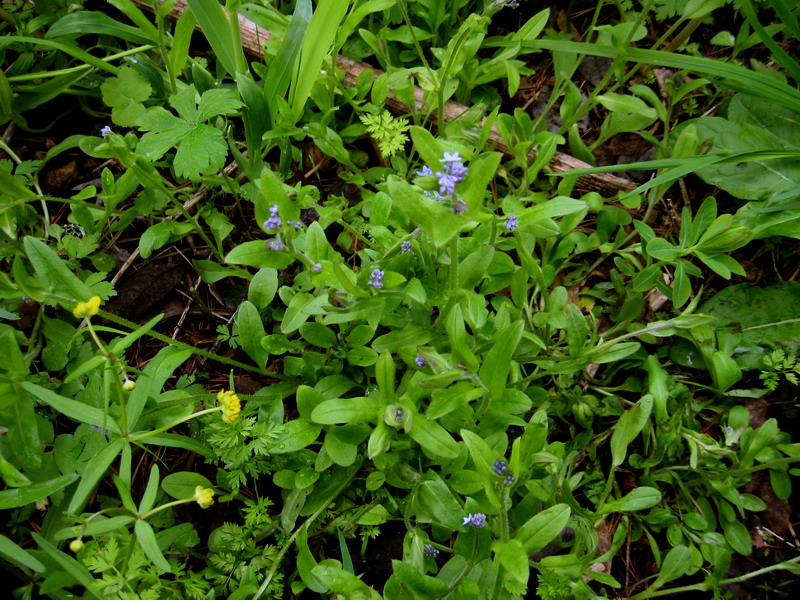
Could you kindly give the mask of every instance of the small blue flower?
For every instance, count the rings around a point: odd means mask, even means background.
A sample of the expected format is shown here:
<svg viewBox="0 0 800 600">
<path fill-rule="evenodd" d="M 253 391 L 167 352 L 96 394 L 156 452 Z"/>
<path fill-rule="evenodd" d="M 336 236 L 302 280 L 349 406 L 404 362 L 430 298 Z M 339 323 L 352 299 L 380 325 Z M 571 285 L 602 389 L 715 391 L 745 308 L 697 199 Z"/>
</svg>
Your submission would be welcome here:
<svg viewBox="0 0 800 600">
<path fill-rule="evenodd" d="M 421 170 L 415 172 L 416 175 L 424 177 L 429 176 L 433 176 L 434 174 L 431 168 L 426 165 L 427 166 L 423 166 Z"/>
<path fill-rule="evenodd" d="M 411 241 L 408 241 L 408 240 L 401 243 L 401 253 L 413 252 L 412 251 L 412 245 Z"/>
<path fill-rule="evenodd" d="M 496 474 L 501 476 L 505 474 L 507 470 L 507 463 L 503 460 L 497 459 L 499 460 L 495 460 L 491 468 Z"/>
<path fill-rule="evenodd" d="M 444 158 L 440 159 L 440 162 L 449 163 L 457 162 L 461 162 L 464 160 L 460 156 L 458 150 L 454 153 L 444 152 Z"/>
<path fill-rule="evenodd" d="M 468 174 L 468 170 L 466 166 L 459 162 L 453 162 L 455 163 L 450 163 L 444 167 L 444 170 L 454 177 L 460 182 Z"/>
<path fill-rule="evenodd" d="M 513 232 L 518 226 L 518 217 L 515 215 L 508 215 L 504 221 L 503 225 L 509 232 Z"/>
<path fill-rule="evenodd" d="M 270 240 L 267 244 L 268 248 L 274 251 L 281 251 L 285 249 L 285 246 L 279 238 L 273 239 L 275 240 Z"/>
<path fill-rule="evenodd" d="M 418 353 L 415 359 L 415 363 L 421 368 L 425 367 L 427 364 L 423 357 L 420 355 Z"/>
<path fill-rule="evenodd" d="M 482 527 L 486 525 L 486 515 L 481 513 L 474 514 L 476 515 L 470 514 L 464 518 L 462 525 L 468 525 L 477 528 Z"/>
<path fill-rule="evenodd" d="M 436 175 L 438 179 L 439 189 L 440 193 L 444 195 L 452 195 L 455 191 L 455 187 L 459 180 L 458 178 L 448 173 L 442 172 L 437 172 Z"/>
<path fill-rule="evenodd" d="M 295 221 L 289 220 L 291 221 L 287 221 L 287 225 L 291 226 L 296 230 L 301 230 L 303 226 L 302 222 L 300 221 Z"/>
<path fill-rule="evenodd" d="M 503 483 L 506 485 L 511 485 L 515 482 L 515 478 L 514 475 L 509 472 L 507 476 L 504 478 Z"/>
<path fill-rule="evenodd" d="M 106 125 L 102 128 L 100 132 L 102 137 L 104 138 L 108 136 L 112 131 L 110 127 Z"/>
<path fill-rule="evenodd" d="M 372 271 L 368 284 L 376 289 L 381 289 L 383 286 L 383 282 L 384 272 L 377 268 Z"/>
<path fill-rule="evenodd" d="M 270 216 L 264 223 L 264 229 L 269 231 L 280 227 L 282 223 L 279 214 L 279 209 L 277 205 L 273 205 L 269 210 L 270 212 Z"/>
<path fill-rule="evenodd" d="M 424 194 L 425 196 L 436 201 L 437 202 L 443 202 L 447 200 L 447 198 L 446 197 L 441 195 L 438 191 L 433 191 L 433 192 L 425 190 Z"/>
<path fill-rule="evenodd" d="M 402 408 L 397 408 L 395 414 L 395 421 L 402 421 L 404 418 L 404 414 Z"/>
<path fill-rule="evenodd" d="M 106 433 L 106 430 L 101 427 L 93 425 L 90 425 L 90 428 L 100 433 Z"/>
<path fill-rule="evenodd" d="M 323 269 L 321 263 L 315 263 L 312 267 L 312 272 L 317 273 L 321 273 Z"/>
<path fill-rule="evenodd" d="M 426 557 L 433 558 L 437 557 L 439 555 L 440 551 L 431 545 L 429 544 L 424 544 L 424 553 Z"/>
</svg>

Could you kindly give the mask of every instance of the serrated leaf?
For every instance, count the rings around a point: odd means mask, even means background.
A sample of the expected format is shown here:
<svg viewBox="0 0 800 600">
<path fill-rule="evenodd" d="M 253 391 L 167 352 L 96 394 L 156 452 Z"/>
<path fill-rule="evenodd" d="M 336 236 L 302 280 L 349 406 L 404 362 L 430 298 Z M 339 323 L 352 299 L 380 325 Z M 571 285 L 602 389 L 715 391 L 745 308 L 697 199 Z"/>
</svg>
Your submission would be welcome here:
<svg viewBox="0 0 800 600">
<path fill-rule="evenodd" d="M 142 102 L 150 97 L 153 89 L 144 77 L 130 67 L 122 67 L 117 77 L 107 79 L 101 86 L 103 101 L 106 105 L 112 108 L 112 121 L 118 125 L 125 127 L 132 127 L 138 125 L 146 110 Z"/>
<path fill-rule="evenodd" d="M 213 117 L 220 115 L 229 115 L 237 112 L 241 108 L 242 103 L 237 95 L 233 90 L 223 89 L 211 89 L 203 93 L 198 106 L 196 118 L 198 123 L 207 121 Z"/>
<path fill-rule="evenodd" d="M 222 132 L 210 125 L 200 124 L 190 131 L 180 140 L 174 162 L 174 166 L 177 174 L 193 180 L 206 173 L 218 171 L 224 167 L 228 149 Z"/>
</svg>

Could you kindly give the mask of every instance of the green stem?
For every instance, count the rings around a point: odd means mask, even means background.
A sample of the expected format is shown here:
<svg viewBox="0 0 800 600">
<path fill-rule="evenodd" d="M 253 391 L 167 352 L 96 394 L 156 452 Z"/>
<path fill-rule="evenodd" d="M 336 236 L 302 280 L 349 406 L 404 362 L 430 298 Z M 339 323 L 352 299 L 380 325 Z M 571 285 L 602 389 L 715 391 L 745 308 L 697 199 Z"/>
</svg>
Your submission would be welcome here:
<svg viewBox="0 0 800 600">
<path fill-rule="evenodd" d="M 14 82 L 31 81 L 71 74 L 83 71 L 87 71 L 93 68 L 91 65 L 84 64 L 78 66 L 57 70 L 22 74 L 13 76 L 6 78 L 10 82 Z M 121 58 L 148 51 L 155 47 L 150 45 L 147 45 L 127 50 L 99 59 L 105 62 L 111 62 Z"/>
<path fill-rule="evenodd" d="M 148 335 L 158 340 L 178 348 L 189 350 L 194 354 L 205 358 L 253 372 L 286 381 L 286 377 L 268 369 L 263 369 L 205 351 L 157 332 L 151 330 Z M 99 314 L 108 320 L 132 330 L 138 329 L 139 325 L 106 311 L 101 310 Z M 65 299 L 59 298 L 63 302 Z"/>
<path fill-rule="evenodd" d="M 196 501 L 192 496 L 191 498 L 187 498 L 176 500 L 154 508 L 142 515 L 137 516 L 139 520 L 145 520 L 154 515 L 162 511 L 173 507 L 178 505 L 190 503 Z"/>
<path fill-rule="evenodd" d="M 161 433 L 188 421 L 204 415 L 224 410 L 222 406 L 215 407 L 196 412 L 188 416 L 174 421 L 169 424 L 151 431 L 145 432 L 126 438 L 128 442 L 135 442 Z"/>
</svg>

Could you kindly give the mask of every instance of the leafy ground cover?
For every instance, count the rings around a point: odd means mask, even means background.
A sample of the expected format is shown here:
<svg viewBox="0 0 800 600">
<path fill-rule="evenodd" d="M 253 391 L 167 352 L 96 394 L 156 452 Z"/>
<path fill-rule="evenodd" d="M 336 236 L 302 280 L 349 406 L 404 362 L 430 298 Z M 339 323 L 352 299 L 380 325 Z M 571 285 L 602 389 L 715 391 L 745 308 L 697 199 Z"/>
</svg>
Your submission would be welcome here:
<svg viewBox="0 0 800 600">
<path fill-rule="evenodd" d="M 18 598 L 374 598 L 399 599 L 782 598 L 798 592 L 797 494 L 800 291 L 796 258 L 800 236 L 800 80 L 798 7 L 783 0 L 626 0 L 558 6 L 505 0 L 334 0 L 219 4 L 216 0 L 65 2 L 6 2 L 1 9 L 0 176 L 0 477 L 0 558 L 8 593 Z"/>
</svg>

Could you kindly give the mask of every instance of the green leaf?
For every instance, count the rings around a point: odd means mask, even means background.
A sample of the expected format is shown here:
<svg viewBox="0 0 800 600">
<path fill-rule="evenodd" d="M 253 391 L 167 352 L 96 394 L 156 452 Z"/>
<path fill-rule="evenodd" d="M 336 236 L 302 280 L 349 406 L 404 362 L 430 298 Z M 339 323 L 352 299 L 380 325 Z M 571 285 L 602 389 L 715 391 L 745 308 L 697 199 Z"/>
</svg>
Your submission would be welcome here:
<svg viewBox="0 0 800 600">
<path fill-rule="evenodd" d="M 225 262 L 231 264 L 243 265 L 261 268 L 266 268 L 281 269 L 285 268 L 294 261 L 294 257 L 289 252 L 272 250 L 265 247 L 265 241 L 254 240 L 242 243 L 231 250 L 225 258 Z"/>
<path fill-rule="evenodd" d="M 95 580 L 87 569 L 77 560 L 61 551 L 38 533 L 32 533 L 33 538 L 42 550 L 66 572 L 71 576 L 81 585 L 85 587 L 86 592 L 98 600 L 103 600 L 105 596 L 95 588 Z"/>
<path fill-rule="evenodd" d="M 38 573 L 44 572 L 46 568 L 41 562 L 11 540 L 0 534 L 0 556 L 18 567 L 30 569 Z"/>
<path fill-rule="evenodd" d="M 489 391 L 492 398 L 496 400 L 501 398 L 503 394 L 512 363 L 512 358 L 522 336 L 525 323 L 521 320 L 514 323 L 501 332 L 495 335 L 495 342 L 485 357 L 479 372 L 479 376 Z"/>
<path fill-rule="evenodd" d="M 423 415 L 415 415 L 412 426 L 409 432 L 409 436 L 417 442 L 434 457 L 439 457 L 447 459 L 455 458 L 459 453 L 459 448 L 458 444 L 447 431 L 435 421 L 430 421 Z"/>
<path fill-rule="evenodd" d="M 269 355 L 261 343 L 262 338 L 266 335 L 261 317 L 255 305 L 249 301 L 244 301 L 239 308 L 236 314 L 236 322 L 239 335 L 239 340 L 244 350 L 254 361 L 260 368 L 264 368 Z"/>
<path fill-rule="evenodd" d="M 64 475 L 42 482 L 23 487 L 0 491 L 0 510 L 7 510 L 23 506 L 51 495 L 67 486 L 75 481 L 79 477 L 75 472 L 68 475 Z"/>
<path fill-rule="evenodd" d="M 145 491 L 138 508 L 138 512 L 141 514 L 145 513 L 151 510 L 155 502 L 159 481 L 159 470 L 157 464 L 153 464 Z"/>
<path fill-rule="evenodd" d="M 762 368 L 763 357 L 773 348 L 779 345 L 788 354 L 797 354 L 800 350 L 800 283 L 789 281 L 766 287 L 751 286 L 747 283 L 726 287 L 698 308 L 698 312 L 717 318 L 716 329 L 719 348 L 732 356 L 736 363 L 744 370 Z"/>
<path fill-rule="evenodd" d="M 325 424 L 375 422 L 383 410 L 372 398 L 362 397 L 360 398 L 345 398 L 326 400 L 315 407 L 311 415 L 311 420 L 316 423 Z"/>
<path fill-rule="evenodd" d="M 67 512 L 74 514 L 79 514 L 84 507 L 89 497 L 94 490 L 96 486 L 107 470 L 120 453 L 125 443 L 121 438 L 117 438 L 112 441 L 89 461 L 84 469 L 78 486 L 70 502 Z"/>
<path fill-rule="evenodd" d="M 50 286 L 52 292 L 58 296 L 67 298 L 77 301 L 87 301 L 94 295 L 88 286 L 82 281 L 67 267 L 62 259 L 42 241 L 30 236 L 26 236 L 23 241 L 27 256 L 40 278 Z M 75 306 L 69 306 L 70 311 Z"/>
<path fill-rule="evenodd" d="M 101 86 L 103 101 L 106 105 L 112 108 L 112 119 L 115 124 L 125 127 L 134 127 L 138 125 L 146 110 L 142 102 L 148 99 L 152 93 L 152 89 L 146 78 L 132 68 L 125 66 L 120 69 L 119 73 L 116 77 L 107 79 Z"/>
<path fill-rule="evenodd" d="M 244 72 L 246 63 L 241 44 L 234 34 L 233 25 L 217 0 L 188 0 L 188 4 L 220 63 L 227 73 L 233 76 L 238 72 Z"/>
<path fill-rule="evenodd" d="M 180 349 L 172 346 L 165 346 L 150 361 L 137 381 L 137 385 L 128 398 L 127 413 L 129 430 L 132 432 L 149 398 L 157 398 L 160 394 L 163 387 L 168 378 L 172 376 L 175 370 L 192 355 L 192 351 Z"/>
<path fill-rule="evenodd" d="M 281 454 L 295 452 L 304 448 L 313 443 L 318 437 L 321 430 L 320 426 L 302 419 L 297 419 L 286 423 L 271 432 L 272 444 L 269 451 L 273 454 Z"/>
<path fill-rule="evenodd" d="M 542 511 L 529 519 L 515 533 L 514 538 L 522 543 L 525 553 L 529 555 L 543 548 L 559 535 L 569 520 L 571 512 L 569 506 L 565 504 L 558 504 Z"/>
<path fill-rule="evenodd" d="M 517 539 L 513 539 L 506 542 L 496 542 L 491 546 L 498 561 L 515 580 L 523 584 L 527 583 L 529 575 L 528 557 L 529 553 L 525 551 L 522 544 Z"/>
<path fill-rule="evenodd" d="M 221 131 L 209 125 L 199 124 L 192 130 L 187 132 L 180 140 L 173 164 L 177 174 L 195 181 L 201 174 L 214 173 L 220 170 L 224 167 L 228 151 L 227 144 Z"/>
<path fill-rule="evenodd" d="M 160 549 L 153 528 L 147 521 L 141 520 L 136 520 L 134 526 L 138 542 L 147 557 L 153 564 L 164 572 L 171 573 L 171 568 Z"/>
<path fill-rule="evenodd" d="M 161 486 L 164 491 L 172 497 L 180 500 L 194 497 L 196 488 L 199 486 L 210 489 L 215 486 L 204 476 L 194 472 L 181 471 L 169 474 L 161 482 Z"/>
<path fill-rule="evenodd" d="M 424 481 L 419 484 L 415 501 L 420 505 L 415 515 L 419 522 L 432 522 L 451 530 L 461 530 L 464 514 L 463 509 L 447 486 L 437 474 L 429 473 Z"/>
<path fill-rule="evenodd" d="M 421 326 L 411 324 L 401 329 L 380 336 L 375 339 L 372 344 L 372 348 L 377 352 L 382 353 L 387 351 L 391 353 L 405 347 L 414 347 L 425 344 L 432 339 L 433 335 L 429 329 L 422 328 Z"/>
<path fill-rule="evenodd" d="M 661 501 L 661 492 L 655 488 L 649 487 L 638 487 L 622 498 L 605 504 L 598 508 L 598 514 L 605 514 L 615 512 L 630 512 L 642 510 L 649 508 L 657 504 Z"/>
<path fill-rule="evenodd" d="M 691 552 L 689 548 L 683 545 L 679 545 L 670 549 L 663 561 L 657 577 L 650 589 L 654 589 L 672 581 L 686 574 L 691 566 Z"/>
<path fill-rule="evenodd" d="M 49 405 L 71 419 L 106 429 L 120 435 L 119 425 L 114 421 L 101 409 L 67 398 L 47 389 L 28 381 L 22 381 L 19 385 L 39 400 Z"/>
<path fill-rule="evenodd" d="M 627 449 L 630 444 L 640 433 L 648 421 L 653 405 L 653 395 L 647 394 L 640 399 L 631 409 L 623 413 L 615 426 L 611 441 L 612 459 L 612 466 L 617 467 L 623 463 L 626 457 Z"/>
<path fill-rule="evenodd" d="M 196 123 L 201 123 L 220 115 L 231 115 L 239 111 L 243 104 L 234 90 L 224 89 L 211 89 L 204 92 L 201 97 L 197 108 Z"/>
<path fill-rule="evenodd" d="M 448 584 L 443 580 L 420 573 L 413 565 L 408 562 L 394 559 L 392 565 L 394 574 L 403 584 L 404 589 L 407 589 L 418 595 L 419 598 L 438 598 L 446 596 L 449 590 Z"/>
<path fill-rule="evenodd" d="M 300 528 L 295 543 L 298 551 L 297 562 L 298 572 L 303 582 L 314 592 L 321 594 L 329 590 L 312 571 L 318 565 L 308 546 L 308 541 L 307 524 Z"/>
</svg>

